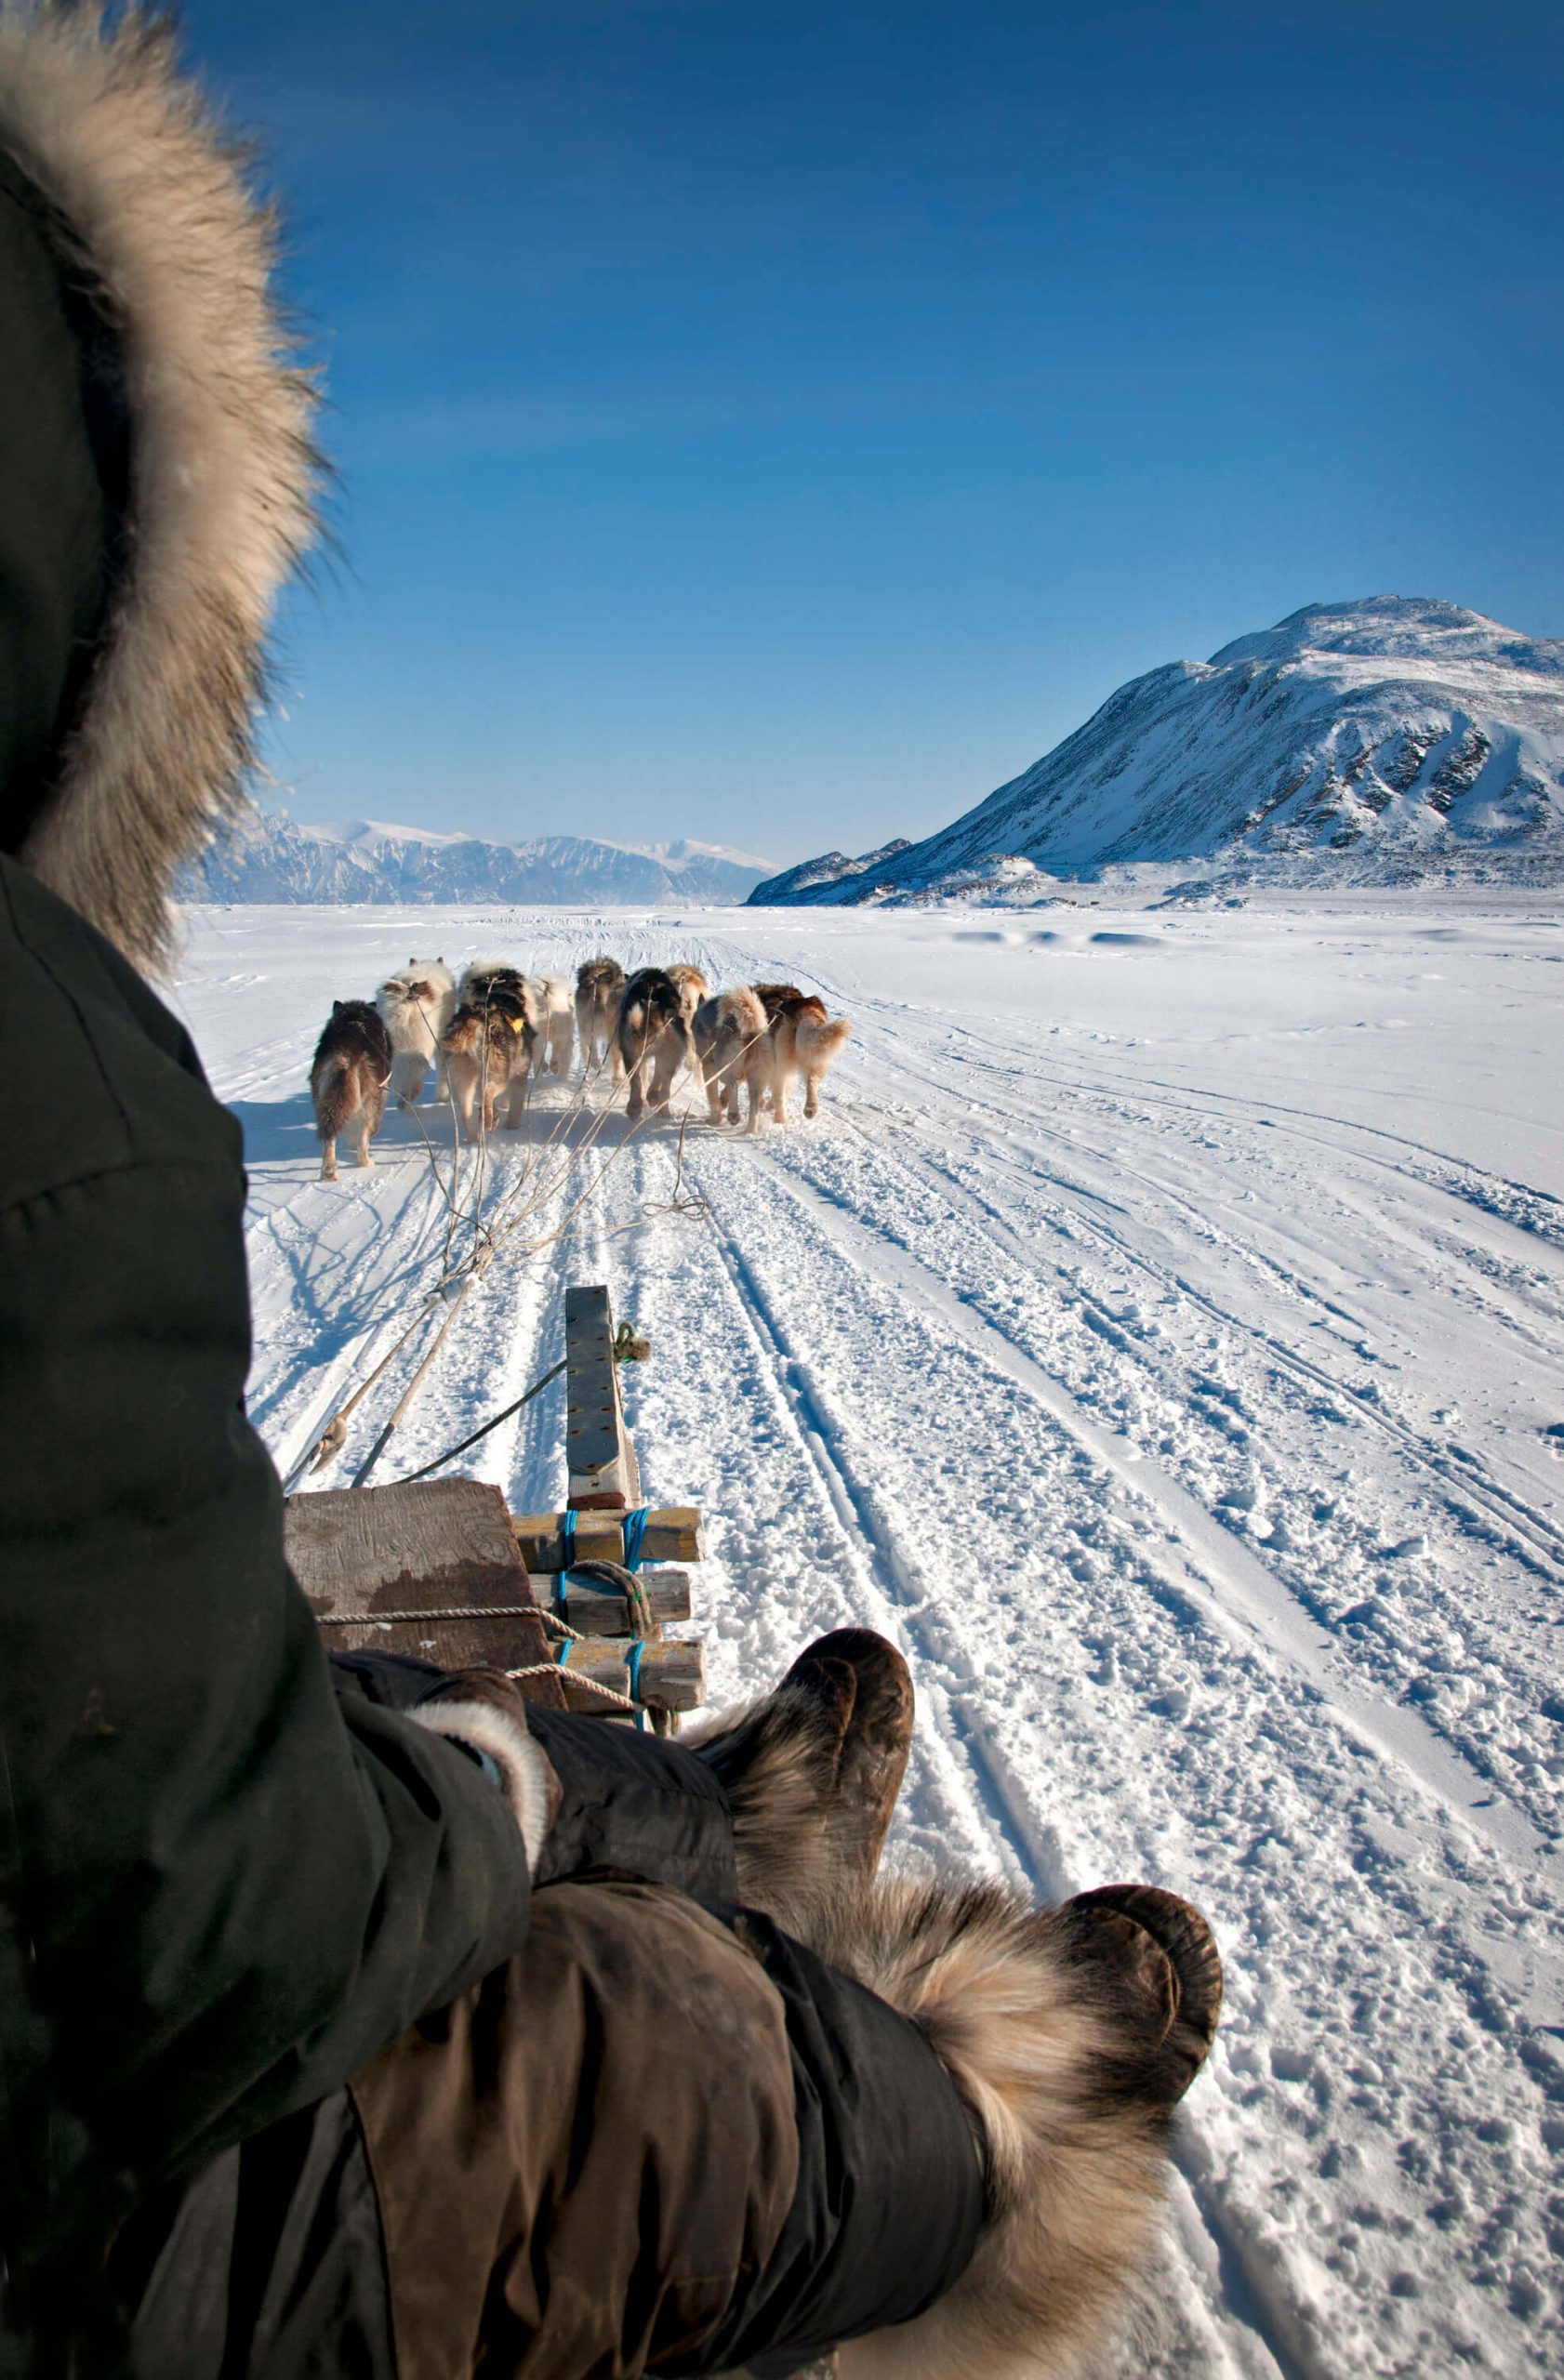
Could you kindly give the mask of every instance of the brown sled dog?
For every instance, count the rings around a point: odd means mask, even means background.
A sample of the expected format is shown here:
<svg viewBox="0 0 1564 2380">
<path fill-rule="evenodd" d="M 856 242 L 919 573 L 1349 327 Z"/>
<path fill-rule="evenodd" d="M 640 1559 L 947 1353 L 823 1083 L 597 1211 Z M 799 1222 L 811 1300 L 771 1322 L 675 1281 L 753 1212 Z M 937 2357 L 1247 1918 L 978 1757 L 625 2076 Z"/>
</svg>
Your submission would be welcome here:
<svg viewBox="0 0 1564 2380">
<path fill-rule="evenodd" d="M 750 1117 L 755 1117 L 762 1093 L 769 1089 L 773 1055 L 764 1009 L 754 992 L 747 986 L 703 1000 L 696 1012 L 691 1029 L 696 1056 L 704 1080 L 711 1123 L 740 1122 L 740 1090 L 748 1089 Z"/>
<path fill-rule="evenodd" d="M 690 1032 L 678 985 L 665 970 L 649 968 L 640 970 L 626 984 L 616 1031 L 619 1058 L 629 1083 L 628 1116 L 632 1122 L 639 1119 L 647 1103 L 655 1109 L 666 1108 L 680 1068 L 690 1053 Z"/>
<path fill-rule="evenodd" d="M 623 1068 L 617 1042 L 617 1025 L 625 985 L 624 971 L 617 961 L 605 956 L 585 961 L 577 970 L 575 1003 L 577 1032 L 584 1073 L 590 1074 L 607 1060 L 615 1085 L 623 1080 Z"/>
<path fill-rule="evenodd" d="M 512 966 L 481 961 L 465 970 L 458 991 L 458 1006 L 442 1039 L 447 1085 L 469 1142 L 496 1130 L 497 1102 L 508 1091 L 503 1123 L 507 1130 L 518 1126 L 525 1106 L 537 1023 L 533 998 L 524 975 Z"/>
<path fill-rule="evenodd" d="M 906 2015 L 925 2035 L 964 2099 L 985 2162 L 987 2216 L 972 2263 L 951 2291 L 913 2321 L 845 2344 L 840 2351 L 841 2380 L 1058 2380 L 1115 2337 L 1156 2264 L 1173 2109 L 1202 2065 L 1215 2034 L 1223 1995 L 1220 1960 L 1205 1923 L 1189 1904 L 1154 1886 L 1111 1885 L 1040 1909 L 998 1883 L 873 1878 L 895 1786 L 895 1726 L 883 1714 L 834 1809 L 830 1798 L 844 1758 L 842 1738 L 818 1723 L 819 1699 L 802 1689 L 798 1665 L 774 1694 L 689 1744 L 720 1776 L 733 1813 L 740 1896 Z M 826 1639 L 814 1651 L 851 1650 L 861 1690 L 873 1676 L 863 1631 Z M 888 1686 L 906 1666 L 881 1643 L 879 1664 Z"/>
<path fill-rule="evenodd" d="M 369 1141 L 381 1123 L 392 1064 L 391 1041 L 377 1008 L 367 1001 L 336 1001 L 311 1062 L 310 1083 L 317 1130 L 323 1145 L 321 1180 L 337 1180 L 336 1139 L 352 1124 L 357 1128 L 357 1164 L 370 1167 Z"/>
</svg>

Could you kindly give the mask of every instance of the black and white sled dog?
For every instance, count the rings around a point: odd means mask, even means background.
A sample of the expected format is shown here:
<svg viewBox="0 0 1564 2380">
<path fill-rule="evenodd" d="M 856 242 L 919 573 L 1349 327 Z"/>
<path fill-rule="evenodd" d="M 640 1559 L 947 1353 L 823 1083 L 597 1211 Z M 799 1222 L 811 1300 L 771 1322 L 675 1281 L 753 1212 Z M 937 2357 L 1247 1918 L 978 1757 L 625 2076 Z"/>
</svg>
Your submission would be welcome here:
<svg viewBox="0 0 1564 2380">
<path fill-rule="evenodd" d="M 666 1108 L 678 1073 L 691 1051 L 690 1030 L 680 988 L 669 972 L 654 967 L 639 970 L 626 984 L 618 1019 L 617 1044 L 621 1065 L 629 1082 L 628 1117 L 637 1122 L 648 1104 L 655 1109 Z"/>
<path fill-rule="evenodd" d="M 478 960 L 465 970 L 457 991 L 457 1005 L 441 1042 L 450 1094 L 469 1142 L 494 1131 L 501 1096 L 505 1097 L 504 1128 L 517 1128 L 524 1111 L 536 1035 L 536 1015 L 530 990 L 522 972 L 506 962 Z"/>
<path fill-rule="evenodd" d="M 351 1126 L 356 1130 L 358 1165 L 370 1167 L 369 1142 L 381 1121 L 393 1063 L 391 1042 L 380 1014 L 369 1001 L 337 1001 L 318 1043 L 311 1070 L 310 1084 L 317 1130 L 323 1145 L 321 1180 L 338 1179 L 336 1140 Z"/>
<path fill-rule="evenodd" d="M 584 1072 L 591 1074 L 607 1062 L 616 1086 L 624 1079 L 617 1038 L 617 1025 L 625 985 L 624 971 L 617 961 L 604 955 L 582 963 L 577 971 L 575 1004 L 577 1038 Z"/>
<path fill-rule="evenodd" d="M 390 1036 L 392 1051 L 391 1090 L 400 1104 L 410 1107 L 421 1098 L 427 1069 L 432 1062 L 435 1077 L 434 1094 L 437 1100 L 446 1095 L 440 1042 L 457 1006 L 455 980 L 442 959 L 414 959 L 380 985 L 376 1003 Z"/>
<path fill-rule="evenodd" d="M 566 1079 L 571 1072 L 575 1044 L 576 1012 L 573 990 L 568 977 L 556 973 L 544 973 L 527 978 L 536 1013 L 536 1035 L 532 1064 L 534 1074 Z"/>
</svg>

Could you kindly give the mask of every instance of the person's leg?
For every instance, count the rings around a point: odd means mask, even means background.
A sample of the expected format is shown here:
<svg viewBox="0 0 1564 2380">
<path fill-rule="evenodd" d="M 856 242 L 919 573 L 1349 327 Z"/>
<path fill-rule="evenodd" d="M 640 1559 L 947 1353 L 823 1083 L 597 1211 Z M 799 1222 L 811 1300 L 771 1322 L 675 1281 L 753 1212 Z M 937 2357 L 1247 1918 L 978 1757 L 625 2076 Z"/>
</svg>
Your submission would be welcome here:
<svg viewBox="0 0 1564 2380">
<path fill-rule="evenodd" d="M 577 2380 L 588 2371 L 639 2373 L 661 2356 L 694 2347 L 723 2321 L 747 2278 L 765 2266 L 794 2199 L 799 2164 L 793 2076 L 783 2003 L 762 1966 L 727 1928 L 680 1896 L 643 1884 L 555 1884 L 537 1894 L 526 1950 L 445 2012 L 412 2030 L 353 2084 L 380 2202 L 401 2380 L 442 2380 L 471 2369 L 536 2380 Z"/>
</svg>

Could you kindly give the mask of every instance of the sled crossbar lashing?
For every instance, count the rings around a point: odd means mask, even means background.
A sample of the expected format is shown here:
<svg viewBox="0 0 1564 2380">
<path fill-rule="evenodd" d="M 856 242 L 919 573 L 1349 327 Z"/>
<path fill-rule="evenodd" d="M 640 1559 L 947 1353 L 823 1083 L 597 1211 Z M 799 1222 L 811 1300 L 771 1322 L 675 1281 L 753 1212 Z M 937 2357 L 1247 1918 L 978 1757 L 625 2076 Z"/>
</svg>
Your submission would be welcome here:
<svg viewBox="0 0 1564 2380">
<path fill-rule="evenodd" d="M 692 1505 L 642 1508 L 639 1462 L 624 1418 L 617 1363 L 645 1350 L 623 1327 L 616 1338 L 606 1287 L 566 1290 L 566 1505 L 557 1512 L 511 1515 L 498 1488 L 474 1479 L 422 1479 L 382 1488 L 295 1493 L 284 1502 L 286 1556 L 332 1650 L 377 1650 L 414 1656 L 448 1669 L 489 1667 L 511 1673 L 525 1699 L 628 1720 L 627 1699 L 662 1733 L 706 1701 L 705 1652 L 699 1638 L 665 1636 L 664 1629 L 691 1616 L 690 1572 L 674 1565 L 700 1560 L 705 1552 L 702 1514 Z"/>
</svg>

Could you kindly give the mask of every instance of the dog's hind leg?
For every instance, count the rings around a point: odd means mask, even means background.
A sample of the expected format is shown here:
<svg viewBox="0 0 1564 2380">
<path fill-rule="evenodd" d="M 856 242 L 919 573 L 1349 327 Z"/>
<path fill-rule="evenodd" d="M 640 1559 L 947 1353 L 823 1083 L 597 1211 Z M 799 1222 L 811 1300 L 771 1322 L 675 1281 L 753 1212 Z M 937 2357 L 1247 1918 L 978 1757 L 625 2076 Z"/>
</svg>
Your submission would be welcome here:
<svg viewBox="0 0 1564 2380">
<path fill-rule="evenodd" d="M 324 1181 L 337 1181 L 338 1175 L 335 1135 L 324 1141 L 321 1170 L 319 1178 Z"/>
</svg>

